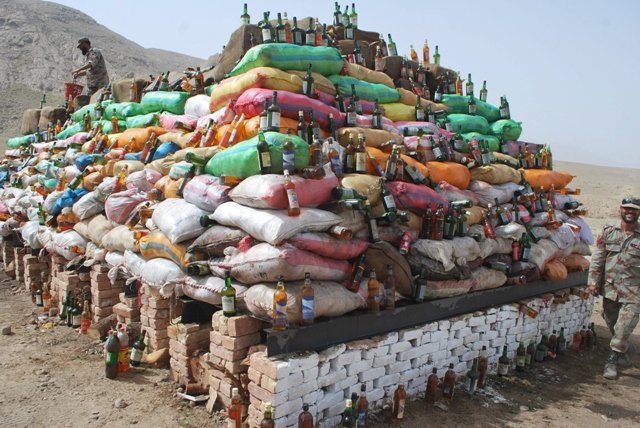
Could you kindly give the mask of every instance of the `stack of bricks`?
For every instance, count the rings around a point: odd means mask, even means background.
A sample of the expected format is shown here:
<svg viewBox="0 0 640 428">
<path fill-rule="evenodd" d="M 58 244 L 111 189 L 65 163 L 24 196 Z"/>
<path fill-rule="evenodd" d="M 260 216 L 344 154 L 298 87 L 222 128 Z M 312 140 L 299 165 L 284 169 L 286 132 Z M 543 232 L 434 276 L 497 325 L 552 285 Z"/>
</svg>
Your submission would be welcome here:
<svg viewBox="0 0 640 428">
<path fill-rule="evenodd" d="M 10 239 L 3 238 L 1 248 L 0 246 L 1 252 L 3 267 L 6 273 L 13 278 L 15 275 L 15 270 L 7 270 L 12 261 L 14 261 L 14 252 L 12 243 Z"/>
<path fill-rule="evenodd" d="M 58 272 L 56 276 L 51 279 L 52 288 L 57 289 L 57 298 L 60 306 L 64 301 L 67 293 L 78 294 L 85 288 L 90 289 L 90 282 L 88 274 L 79 274 L 72 272 Z"/>
<path fill-rule="evenodd" d="M 190 360 L 197 351 L 202 351 L 207 352 L 209 347 L 211 327 L 211 323 L 202 323 L 204 324 L 193 323 L 185 324 L 180 323 L 171 325 L 167 329 L 167 333 L 170 340 L 169 345 L 171 374 L 174 381 L 184 385 L 196 380 L 193 373 L 191 373 Z"/>
<path fill-rule="evenodd" d="M 67 260 L 63 257 L 59 255 L 54 253 L 50 253 L 49 266 L 50 264 L 50 292 L 53 298 L 54 295 L 58 302 L 60 302 L 59 298 L 60 294 L 58 288 L 58 281 L 53 281 L 53 278 L 57 277 L 60 273 L 64 272 L 64 270 Z M 64 296 L 61 297 L 64 298 Z"/>
<path fill-rule="evenodd" d="M 24 281 L 24 256 L 31 253 L 29 247 L 13 247 L 14 260 L 14 264 L 15 276 L 16 281 L 20 282 Z"/>
<path fill-rule="evenodd" d="M 120 302 L 119 295 L 121 292 L 124 284 L 124 280 L 118 279 L 113 285 L 108 276 L 108 272 L 109 268 L 103 264 L 94 264 L 89 274 L 91 287 L 91 301 L 93 318 L 93 322 L 98 322 L 112 314 L 114 309 L 114 306 Z"/>
<path fill-rule="evenodd" d="M 250 347 L 259 344 L 261 340 L 261 332 L 264 322 L 246 315 L 227 317 L 223 315 L 221 310 L 212 316 L 212 329 L 210 339 L 210 347 L 209 362 L 219 367 L 208 370 L 208 378 L 211 391 L 215 391 L 220 402 L 225 406 L 230 405 L 232 384 L 228 374 L 238 378 L 241 373 L 247 372 L 248 367 L 244 362 Z M 258 420 L 257 424 L 251 426 L 260 425 Z"/>
<path fill-rule="evenodd" d="M 169 338 L 167 329 L 170 324 L 170 299 L 162 297 L 158 289 L 143 283 L 144 294 L 141 296 L 142 304 L 140 311 L 140 320 L 143 329 L 147 331 L 147 342 L 148 352 L 152 352 L 161 349 L 169 347 Z"/>
<path fill-rule="evenodd" d="M 460 379 L 468 371 L 474 358 L 478 357 L 483 346 L 487 347 L 491 372 L 495 373 L 503 347 L 507 346 L 509 358 L 513 360 L 518 342 L 533 339 L 538 343 L 542 335 L 564 327 L 566 340 L 570 341 L 573 334 L 587 324 L 593 307 L 593 297 L 582 298 L 570 294 L 564 304 L 543 298 L 535 298 L 524 302 L 538 311 L 537 318 L 531 318 L 519 310 L 518 305 L 505 305 L 367 339 L 336 345 L 318 353 L 312 352 L 301 355 L 286 355 L 276 359 L 266 357 L 264 352 L 253 353 L 250 358 L 248 389 L 250 393 L 249 419 L 251 426 L 259 423 L 264 402 L 273 403 L 275 426 L 284 428 L 297 426 L 297 418 L 303 403 L 307 403 L 319 427 L 333 427 L 339 425 L 345 401 L 364 384 L 371 409 L 378 409 L 390 404 L 401 375 L 405 377 L 405 386 L 408 397 L 415 398 L 425 390 L 427 377 L 435 366 L 441 379 L 451 362 Z"/>
<path fill-rule="evenodd" d="M 26 290 L 31 293 L 36 291 L 39 287 L 43 285 L 42 274 L 46 273 L 45 281 L 48 281 L 49 270 L 49 266 L 45 258 L 42 262 L 37 256 L 31 254 L 27 254 L 23 256 L 24 273 L 23 276 Z"/>
<path fill-rule="evenodd" d="M 119 301 L 113 308 L 113 312 L 117 315 L 117 319 L 119 323 L 131 324 L 133 322 L 140 322 L 140 310 L 138 306 L 138 297 L 126 297 L 124 292 L 119 293 Z M 119 287 L 122 289 L 122 286 Z"/>
</svg>

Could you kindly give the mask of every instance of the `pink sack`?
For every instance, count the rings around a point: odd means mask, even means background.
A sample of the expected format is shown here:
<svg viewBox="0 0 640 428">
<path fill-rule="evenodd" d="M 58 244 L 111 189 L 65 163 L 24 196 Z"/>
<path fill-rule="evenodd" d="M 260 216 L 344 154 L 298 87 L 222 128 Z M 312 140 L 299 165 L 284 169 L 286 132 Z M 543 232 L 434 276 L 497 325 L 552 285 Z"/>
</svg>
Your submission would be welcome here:
<svg viewBox="0 0 640 428">
<path fill-rule="evenodd" d="M 184 115 L 177 115 L 165 112 L 161 114 L 160 113 L 159 118 L 160 126 L 167 130 L 174 129 L 177 121 L 181 122 L 184 124 L 195 128 L 197 122 L 197 118 L 192 116 Z"/>
<path fill-rule="evenodd" d="M 278 103 L 281 109 L 281 116 L 293 119 L 298 119 L 298 113 L 300 110 L 305 111 L 313 111 L 315 120 L 319 123 L 320 127 L 325 130 L 329 130 L 329 114 L 333 114 L 334 119 L 337 124 L 344 123 L 345 115 L 337 109 L 322 102 L 303 95 L 281 90 L 273 91 L 269 89 L 253 88 L 247 90 L 233 103 L 232 107 L 236 114 L 240 114 L 244 113 L 246 118 L 258 116 L 262 112 L 264 99 L 271 99 L 274 92 L 277 92 Z"/>
<path fill-rule="evenodd" d="M 233 121 L 235 114 L 233 110 L 229 106 L 225 106 L 208 115 L 200 117 L 197 122 L 197 127 L 204 128 L 207 124 L 210 118 L 215 124 L 222 125 L 231 123 Z"/>
<path fill-rule="evenodd" d="M 411 211 L 418 214 L 424 213 L 428 207 L 435 211 L 439 205 L 448 206 L 448 200 L 443 196 L 427 186 L 396 181 L 387 183 L 387 188 L 393 196 L 396 204 L 399 209 Z"/>
<path fill-rule="evenodd" d="M 186 184 L 183 194 L 183 198 L 188 202 L 207 212 L 214 212 L 218 206 L 225 202 L 230 201 L 229 195 L 230 187 L 222 184 L 220 178 L 206 174 L 195 177 Z"/>
<path fill-rule="evenodd" d="M 154 170 L 150 169 L 146 169 L 134 172 L 130 174 L 126 177 L 126 185 L 127 189 L 136 189 L 142 192 L 148 192 L 152 190 L 155 183 L 161 178 L 162 178 L 162 174 Z"/>
<path fill-rule="evenodd" d="M 299 249 L 309 251 L 315 254 L 322 256 L 340 260 L 350 260 L 358 257 L 367 250 L 369 243 L 366 241 L 358 239 L 348 240 L 339 240 L 326 233 L 301 233 L 288 240 L 289 243 Z"/>
<path fill-rule="evenodd" d="M 398 121 L 394 123 L 397 129 L 398 128 L 401 133 L 412 136 L 416 136 L 419 129 L 422 129 L 425 135 L 429 135 L 444 136 L 450 138 L 456 134 L 439 127 L 437 125 L 430 122 L 422 121 L 424 122 L 412 121 Z"/>
<path fill-rule="evenodd" d="M 77 144 L 84 144 L 87 140 L 89 133 L 85 132 L 79 132 L 66 139 L 65 141 L 70 144 L 72 143 Z"/>
<path fill-rule="evenodd" d="M 474 206 L 479 204 L 479 200 L 475 193 L 471 191 L 467 190 L 462 190 L 452 185 L 445 181 L 442 181 L 436 186 L 435 191 L 444 197 L 449 201 L 457 201 L 467 199 L 471 201 Z"/>
<path fill-rule="evenodd" d="M 356 127 L 371 128 L 373 125 L 373 117 L 370 115 L 357 115 L 356 120 Z M 393 133 L 400 134 L 400 132 L 395 125 L 393 121 L 383 116 L 382 119 L 382 129 Z"/>
<path fill-rule="evenodd" d="M 147 201 L 147 195 L 138 191 L 136 188 L 109 195 L 105 203 L 105 212 L 108 219 L 119 224 L 124 224 L 135 207 L 142 202 Z"/>
<path fill-rule="evenodd" d="M 289 205 L 287 196 L 284 186 L 284 176 L 275 174 L 250 176 L 238 184 L 230 193 L 231 199 L 240 204 L 254 208 L 275 209 L 287 209 Z M 339 185 L 339 181 L 333 173 L 329 173 L 319 180 L 307 179 L 296 176 L 291 177 L 292 181 L 296 187 L 296 191 L 300 207 L 315 207 L 332 201 L 331 190 Z"/>
<path fill-rule="evenodd" d="M 9 212 L 9 210 L 7 206 L 4 202 L 0 200 L 0 213 L 3 213 L 8 214 Z"/>
</svg>

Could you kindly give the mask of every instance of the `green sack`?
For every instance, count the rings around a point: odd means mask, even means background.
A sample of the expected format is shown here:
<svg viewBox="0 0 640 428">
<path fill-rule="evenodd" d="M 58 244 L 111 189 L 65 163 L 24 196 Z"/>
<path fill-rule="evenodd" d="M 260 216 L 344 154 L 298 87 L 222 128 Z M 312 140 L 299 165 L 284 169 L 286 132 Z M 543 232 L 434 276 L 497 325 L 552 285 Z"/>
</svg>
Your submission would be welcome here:
<svg viewBox="0 0 640 428">
<path fill-rule="evenodd" d="M 145 93 L 141 100 L 141 104 L 145 112 L 149 113 L 154 112 L 167 111 L 179 115 L 184 114 L 184 110 L 186 102 L 190 94 L 186 92 L 180 92 L 176 91 L 172 92 L 160 91 L 153 91 Z"/>
<path fill-rule="evenodd" d="M 520 137 L 522 130 L 521 122 L 517 122 L 511 119 L 503 119 L 493 122 L 490 126 L 491 130 L 491 134 L 500 137 L 505 141 L 517 141 Z"/>
<path fill-rule="evenodd" d="M 464 153 L 469 153 L 468 144 L 475 138 L 477 142 L 483 141 L 487 142 L 491 151 L 500 151 L 501 144 L 499 138 L 492 135 L 487 135 L 474 132 L 469 133 L 465 133 L 461 135 L 464 141 L 464 145 L 462 148 L 458 147 L 456 149 Z"/>
<path fill-rule="evenodd" d="M 211 96 L 211 94 L 217 85 L 218 84 L 212 84 L 212 85 L 205 87 L 205 93 L 207 96 Z"/>
<path fill-rule="evenodd" d="M 102 131 L 106 134 L 110 134 L 113 133 L 113 125 L 111 121 L 112 120 L 103 120 L 101 121 L 100 122 Z M 127 128 L 126 123 L 127 122 L 123 120 L 119 120 L 118 123 L 119 132 L 123 132 Z"/>
<path fill-rule="evenodd" d="M 133 128 L 144 128 L 149 126 L 153 126 L 157 125 L 158 121 L 157 113 L 148 113 L 148 114 L 131 117 L 126 119 L 126 129 Z"/>
<path fill-rule="evenodd" d="M 6 141 L 7 146 L 12 149 L 16 149 L 22 146 L 30 144 L 34 142 L 35 142 L 35 136 L 32 134 L 29 135 L 10 138 Z"/>
<path fill-rule="evenodd" d="M 58 140 L 62 140 L 70 137 L 74 135 L 79 132 L 84 131 L 84 127 L 82 123 L 76 123 L 72 125 L 63 130 L 58 134 L 56 135 L 56 139 Z"/>
<path fill-rule="evenodd" d="M 468 114 L 468 109 L 469 97 L 455 94 L 444 94 L 442 97 L 442 103 L 449 107 L 449 113 L 455 113 Z M 484 117 L 487 121 L 492 122 L 500 119 L 500 113 L 499 108 L 474 97 L 476 104 L 476 109 L 477 115 Z"/>
<path fill-rule="evenodd" d="M 114 111 L 118 119 L 125 120 L 130 117 L 145 114 L 146 112 L 144 108 L 141 104 L 132 102 L 124 102 L 120 103 L 113 103 L 106 108 L 105 113 L 105 118 L 110 121 L 113 117 Z"/>
<path fill-rule="evenodd" d="M 339 74 L 343 66 L 343 59 L 339 51 L 332 47 L 299 46 L 294 44 L 278 43 L 270 43 L 256 46 L 248 50 L 240 61 L 231 71 L 228 76 L 235 76 L 246 72 L 251 69 L 259 67 L 271 67 L 286 71 L 290 70 L 307 71 L 309 64 L 312 64 L 313 72 L 321 74 L 325 76 Z"/>
<path fill-rule="evenodd" d="M 95 109 L 96 103 L 91 103 L 93 104 L 88 104 L 84 106 L 80 109 L 71 114 L 71 119 L 76 122 L 83 122 L 85 114 L 88 113 L 93 121 L 95 118 Z"/>
<path fill-rule="evenodd" d="M 490 127 L 488 121 L 483 117 L 464 114 L 449 114 L 446 118 L 446 122 L 449 122 L 451 127 L 451 132 L 460 133 L 477 132 L 483 134 L 490 134 Z"/>
<path fill-rule="evenodd" d="M 209 174 L 220 177 L 224 175 L 237 177 L 243 179 L 251 176 L 260 174 L 260 170 L 257 147 L 259 140 L 259 136 L 257 135 L 252 138 L 241 142 L 225 150 L 219 152 L 210 159 L 205 167 L 205 171 Z M 300 169 L 308 166 L 309 160 L 309 145 L 299 137 L 294 135 L 287 135 L 276 132 L 265 132 L 264 134 L 270 150 L 272 164 L 271 173 L 276 174 L 283 174 L 283 144 L 290 137 L 294 145 L 295 161 L 295 167 Z"/>
<path fill-rule="evenodd" d="M 327 78 L 344 94 L 351 94 L 351 85 L 354 85 L 357 95 L 362 99 L 370 101 L 374 101 L 378 99 L 380 103 L 391 103 L 396 102 L 400 99 L 400 95 L 397 90 L 382 84 L 370 83 L 350 76 L 332 75 Z"/>
</svg>

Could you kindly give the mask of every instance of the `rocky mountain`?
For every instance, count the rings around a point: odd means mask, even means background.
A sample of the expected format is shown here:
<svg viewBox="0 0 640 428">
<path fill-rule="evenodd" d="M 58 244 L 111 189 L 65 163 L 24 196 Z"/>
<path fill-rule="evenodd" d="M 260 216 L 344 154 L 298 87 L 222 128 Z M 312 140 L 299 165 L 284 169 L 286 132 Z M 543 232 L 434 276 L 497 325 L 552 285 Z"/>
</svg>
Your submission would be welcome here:
<svg viewBox="0 0 640 428">
<path fill-rule="evenodd" d="M 0 0 L 0 93 L 0 141 L 4 142 L 7 137 L 16 135 L 24 108 L 38 108 L 42 94 L 47 93 L 47 105 L 57 105 L 63 102 L 63 84 L 71 79 L 70 71 L 82 64 L 81 52 L 76 48 L 78 39 L 86 36 L 91 39 L 92 45 L 102 49 L 111 79 L 153 74 L 168 70 L 182 70 L 188 66 L 205 65 L 216 56 L 207 60 L 160 49 L 147 49 L 106 28 L 87 15 L 75 9 L 55 3 L 38 0 Z"/>
</svg>

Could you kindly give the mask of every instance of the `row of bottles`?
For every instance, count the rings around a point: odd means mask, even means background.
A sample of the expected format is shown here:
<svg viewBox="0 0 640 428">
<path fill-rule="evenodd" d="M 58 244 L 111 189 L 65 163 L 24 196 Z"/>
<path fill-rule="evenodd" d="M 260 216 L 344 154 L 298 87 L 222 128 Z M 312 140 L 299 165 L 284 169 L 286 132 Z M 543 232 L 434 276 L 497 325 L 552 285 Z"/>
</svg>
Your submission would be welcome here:
<svg viewBox="0 0 640 428">
<path fill-rule="evenodd" d="M 105 373 L 105 377 L 111 379 L 116 379 L 119 374 L 123 374 L 128 372 L 130 366 L 137 367 L 141 364 L 143 354 L 146 347 L 145 340 L 146 334 L 146 330 L 142 330 L 130 350 L 129 347 L 129 337 L 126 331 L 126 326 L 120 325 L 114 330 L 110 330 L 104 345 Z"/>
</svg>

